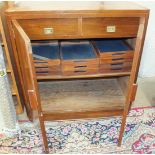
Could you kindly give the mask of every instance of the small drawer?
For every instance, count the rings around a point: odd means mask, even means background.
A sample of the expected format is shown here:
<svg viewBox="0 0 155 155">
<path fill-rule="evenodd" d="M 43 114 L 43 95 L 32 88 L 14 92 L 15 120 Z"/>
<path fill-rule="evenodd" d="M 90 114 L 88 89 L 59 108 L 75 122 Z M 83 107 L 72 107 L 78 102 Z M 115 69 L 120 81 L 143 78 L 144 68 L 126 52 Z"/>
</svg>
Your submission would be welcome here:
<svg viewBox="0 0 155 155">
<path fill-rule="evenodd" d="M 99 17 L 97 18 L 83 18 L 82 23 L 82 31 L 84 36 L 91 37 L 96 37 L 100 38 L 107 37 L 111 38 L 116 37 L 136 37 L 137 35 L 138 30 L 139 26 L 139 18 L 135 17 Z"/>
<path fill-rule="evenodd" d="M 63 75 L 81 75 L 94 74 L 98 72 L 99 66 L 99 61 L 97 53 L 94 50 L 91 44 L 87 41 L 74 41 L 72 42 L 61 42 L 60 48 L 61 62 L 62 71 Z"/>
<path fill-rule="evenodd" d="M 99 68 L 100 73 L 108 73 L 123 72 L 130 72 L 131 71 L 132 63 L 133 62 L 126 62 L 122 63 L 115 63 L 105 64 L 107 63 L 100 65 L 100 70 Z"/>
<path fill-rule="evenodd" d="M 55 60 L 43 61 L 34 60 L 34 64 L 36 73 L 37 76 L 41 76 L 54 75 L 60 75 L 61 72 L 60 67 L 60 60 Z M 50 62 L 52 61 L 52 63 Z"/>
<path fill-rule="evenodd" d="M 32 43 L 32 48 L 34 61 L 34 65 L 37 77 L 38 76 L 45 75 L 43 76 L 50 75 L 59 75 L 60 73 L 60 58 L 58 42 L 51 42 L 49 43 Z"/>
<path fill-rule="evenodd" d="M 106 59 L 102 58 L 104 59 L 100 58 L 100 63 L 101 65 L 107 63 L 119 63 L 128 62 L 132 62 L 133 60 L 133 58 L 124 58 L 120 57 L 122 58 L 112 58 Z"/>
<path fill-rule="evenodd" d="M 126 40 L 120 39 L 106 39 L 102 40 L 92 41 L 92 43 L 96 51 L 97 51 L 99 56 L 100 56 L 100 65 L 107 63 L 115 63 L 128 62 L 132 62 L 133 60 L 134 52 L 132 48 L 124 41 Z"/>
<path fill-rule="evenodd" d="M 129 60 L 133 60 L 134 53 L 131 49 L 131 51 L 123 51 L 109 52 L 105 53 L 103 52 L 99 52 L 101 60 L 104 61 L 106 61 L 110 59 L 112 61 L 114 61 L 127 60 L 125 59 Z"/>
<path fill-rule="evenodd" d="M 47 39 L 60 38 L 66 36 L 73 36 L 77 35 L 78 31 L 78 19 L 76 18 L 51 18 L 47 19 L 23 19 L 19 20 L 19 22 L 21 26 L 30 38 L 32 40 L 37 40 L 42 39 L 40 40 Z"/>
</svg>

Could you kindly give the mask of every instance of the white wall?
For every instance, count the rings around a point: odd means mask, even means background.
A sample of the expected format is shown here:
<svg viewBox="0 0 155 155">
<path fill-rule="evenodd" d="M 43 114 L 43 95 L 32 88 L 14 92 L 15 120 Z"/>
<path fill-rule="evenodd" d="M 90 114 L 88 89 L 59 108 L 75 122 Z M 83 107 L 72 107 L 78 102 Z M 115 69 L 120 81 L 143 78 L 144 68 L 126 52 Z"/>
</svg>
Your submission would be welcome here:
<svg viewBox="0 0 155 155">
<path fill-rule="evenodd" d="M 139 76 L 142 77 L 151 77 L 155 76 L 155 2 L 148 2 L 144 1 L 146 2 L 137 2 L 140 4 L 150 9 L 150 15 L 148 25 L 145 41 L 144 46 L 142 57 L 141 63 L 140 65 Z"/>
</svg>

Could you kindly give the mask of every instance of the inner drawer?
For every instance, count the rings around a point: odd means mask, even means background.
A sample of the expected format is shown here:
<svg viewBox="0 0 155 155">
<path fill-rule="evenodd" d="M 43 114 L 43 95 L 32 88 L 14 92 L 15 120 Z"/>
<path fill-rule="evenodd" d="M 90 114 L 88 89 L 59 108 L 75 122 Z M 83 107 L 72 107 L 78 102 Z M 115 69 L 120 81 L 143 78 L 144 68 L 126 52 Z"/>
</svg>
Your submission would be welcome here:
<svg viewBox="0 0 155 155">
<path fill-rule="evenodd" d="M 56 41 L 52 41 L 54 42 L 46 42 L 32 43 L 32 47 L 34 63 L 35 68 L 37 76 L 42 75 L 59 74 L 60 70 L 60 58 L 58 42 Z"/>
<path fill-rule="evenodd" d="M 98 70 L 99 61 L 97 53 L 94 51 L 93 47 L 90 43 L 89 41 L 73 41 L 67 42 L 69 41 L 62 41 L 60 47 L 60 52 L 61 58 L 62 70 L 63 74 L 67 75 L 69 74 L 73 75 L 76 74 L 83 74 L 96 73 Z"/>
<path fill-rule="evenodd" d="M 100 56 L 101 63 L 105 63 L 109 61 L 114 62 L 128 60 L 128 61 L 132 61 L 134 53 L 134 52 L 131 46 L 129 46 L 129 44 L 123 39 L 104 39 L 102 40 L 98 40 L 92 41 L 92 43 L 94 47 Z"/>
</svg>

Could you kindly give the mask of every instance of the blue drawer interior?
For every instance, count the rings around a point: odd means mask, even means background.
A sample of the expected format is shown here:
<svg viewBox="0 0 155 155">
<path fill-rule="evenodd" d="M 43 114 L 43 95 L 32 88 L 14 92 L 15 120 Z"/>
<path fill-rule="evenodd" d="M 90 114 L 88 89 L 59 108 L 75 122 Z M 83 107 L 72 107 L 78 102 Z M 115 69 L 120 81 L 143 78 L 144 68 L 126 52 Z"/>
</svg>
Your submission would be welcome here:
<svg viewBox="0 0 155 155">
<path fill-rule="evenodd" d="M 122 51 L 126 51 L 131 50 L 129 46 L 126 44 L 125 44 L 124 40 L 120 39 L 104 39 L 106 40 L 102 40 L 92 41 L 94 42 L 97 49 L 100 49 L 98 50 L 102 53 L 103 52 L 113 52 Z"/>
<path fill-rule="evenodd" d="M 73 41 L 69 42 L 63 41 L 60 43 L 60 52 L 58 43 L 47 44 L 47 43 L 36 44 L 32 45 L 32 48 L 34 59 L 44 60 L 51 59 L 60 59 L 60 54 L 61 52 L 62 59 L 66 60 L 85 59 L 90 59 L 95 58 L 97 57 L 93 47 L 88 41 L 81 41 L 79 42 Z M 123 39 L 103 39 L 101 40 L 91 40 L 96 44 L 94 44 L 98 50 L 102 53 L 103 52 L 111 52 L 124 51 L 128 51 L 132 49 L 125 43 Z"/>
<path fill-rule="evenodd" d="M 84 43 L 76 44 L 77 43 L 73 44 L 75 43 L 68 44 L 70 43 L 66 44 L 67 43 L 63 44 L 63 41 L 61 44 L 61 52 L 60 50 L 63 59 L 65 60 L 78 59 L 87 59 L 96 58 L 96 55 L 93 48 L 91 44 L 87 43 L 89 44 Z"/>
<path fill-rule="evenodd" d="M 53 59 L 59 59 L 60 57 L 59 53 L 59 49 L 58 44 L 47 44 L 43 45 L 42 44 L 38 45 L 32 45 L 32 50 L 34 55 L 40 56 L 40 58 Z"/>
</svg>

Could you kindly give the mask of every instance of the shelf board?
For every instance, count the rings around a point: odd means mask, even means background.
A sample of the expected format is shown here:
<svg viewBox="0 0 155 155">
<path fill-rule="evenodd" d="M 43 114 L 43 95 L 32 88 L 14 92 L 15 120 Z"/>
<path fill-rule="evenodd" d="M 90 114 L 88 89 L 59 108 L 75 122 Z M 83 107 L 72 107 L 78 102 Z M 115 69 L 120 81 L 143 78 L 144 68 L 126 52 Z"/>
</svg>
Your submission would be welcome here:
<svg viewBox="0 0 155 155">
<path fill-rule="evenodd" d="M 63 114 L 68 113 L 68 116 L 76 113 L 79 113 L 79 115 L 86 114 L 90 115 L 90 113 L 93 113 L 98 116 L 102 112 L 108 112 L 106 111 L 112 112 L 113 110 L 114 114 L 113 115 L 117 113 L 122 114 L 123 108 L 124 110 L 125 97 L 119 84 L 117 80 L 117 78 L 112 78 L 108 79 L 83 80 L 71 81 L 65 81 L 39 82 L 39 88 L 43 113 L 46 114 L 55 115 L 54 118 L 60 114 L 63 118 Z M 96 113 L 99 112 L 98 114 Z"/>
<path fill-rule="evenodd" d="M 84 75 L 69 76 L 57 75 L 47 76 L 45 75 L 41 76 L 37 76 L 37 80 L 54 80 L 69 79 L 79 79 L 92 78 L 107 77 L 122 76 L 130 75 L 132 73 L 130 72 L 121 72 L 117 73 L 112 73 L 98 74 Z"/>
</svg>

